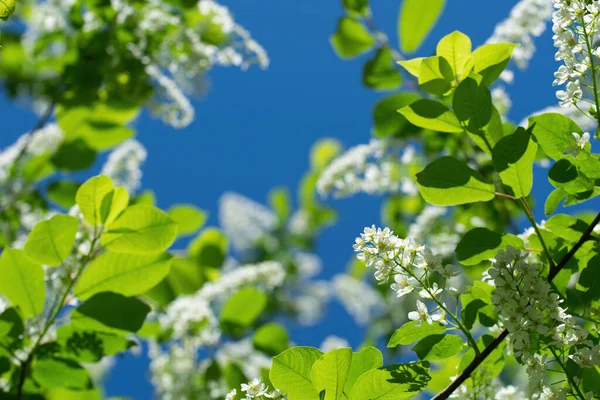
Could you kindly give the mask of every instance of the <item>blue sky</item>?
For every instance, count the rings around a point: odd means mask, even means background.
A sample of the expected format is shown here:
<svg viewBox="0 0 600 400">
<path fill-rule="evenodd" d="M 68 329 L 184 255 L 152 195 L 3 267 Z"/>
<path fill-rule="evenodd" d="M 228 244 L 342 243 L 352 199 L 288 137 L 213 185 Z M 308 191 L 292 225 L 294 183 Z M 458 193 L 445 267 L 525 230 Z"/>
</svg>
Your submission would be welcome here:
<svg viewBox="0 0 600 400">
<path fill-rule="evenodd" d="M 156 192 L 159 206 L 165 208 L 175 203 L 192 203 L 210 212 L 209 224 L 215 224 L 218 199 L 224 191 L 232 190 L 264 203 L 268 192 L 274 186 L 287 185 L 292 191 L 308 166 L 308 151 L 318 138 L 335 137 L 346 146 L 369 142 L 371 126 L 371 110 L 375 102 L 384 93 L 375 93 L 361 86 L 361 72 L 365 57 L 350 61 L 342 61 L 335 56 L 329 44 L 329 37 L 342 11 L 339 1 L 308 0 L 298 1 L 268 0 L 231 0 L 222 2 L 231 8 L 240 24 L 247 28 L 269 53 L 271 65 L 267 72 L 257 69 L 241 72 L 237 69 L 220 69 L 210 72 L 211 90 L 202 98 L 194 101 L 197 113 L 195 122 L 184 130 L 176 131 L 145 115 L 137 122 L 138 138 L 147 147 L 149 156 L 144 169 L 143 186 Z M 342 271 L 351 256 L 354 237 L 366 226 L 379 222 L 379 198 L 357 196 L 350 199 L 332 202 L 340 211 L 340 222 L 335 227 L 324 232 L 318 243 L 318 253 L 325 261 L 322 277 L 326 278 Z M 449 0 L 446 11 L 418 55 L 430 55 L 441 36 L 458 29 L 470 36 L 475 47 L 483 43 L 492 32 L 495 24 L 507 16 L 515 1 Z M 552 81 L 556 67 L 550 31 L 536 41 L 538 52 L 528 71 L 516 73 L 515 83 L 509 90 L 513 99 L 512 119 L 517 121 L 532 112 L 556 103 Z M 118 363 L 108 381 L 108 394 L 127 396 L 136 399 L 150 399 L 152 391 L 148 378 L 146 358 L 128 355 Z M 314 328 L 294 329 L 292 339 L 299 344 L 318 345 L 329 333 L 348 337 L 353 345 L 360 344 L 360 331 L 338 305 L 332 305 L 326 321 Z M 35 117 L 23 108 L 0 97 L 0 112 L 5 127 L 0 138 L 0 147 L 4 147 L 34 125 Z M 395 45 L 396 22 L 400 1 L 372 0 L 374 17 L 381 30 L 388 32 Z M 542 172 L 534 189 L 541 204 L 550 187 Z M 535 211 L 539 220 L 543 217 L 542 207 L 538 206 Z"/>
</svg>

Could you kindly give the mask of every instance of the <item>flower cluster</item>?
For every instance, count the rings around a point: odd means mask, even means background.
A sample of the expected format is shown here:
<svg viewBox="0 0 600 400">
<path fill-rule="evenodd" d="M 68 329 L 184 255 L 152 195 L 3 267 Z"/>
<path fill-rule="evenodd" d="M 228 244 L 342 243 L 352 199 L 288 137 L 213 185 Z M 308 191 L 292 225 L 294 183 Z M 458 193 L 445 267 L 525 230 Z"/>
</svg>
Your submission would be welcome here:
<svg viewBox="0 0 600 400">
<path fill-rule="evenodd" d="M 115 185 L 125 187 L 130 195 L 134 195 L 141 185 L 141 178 L 142 176 L 141 165 L 145 160 L 147 156 L 146 150 L 142 144 L 136 140 L 132 139 L 122 143 L 112 151 L 102 169 L 101 173 L 111 178 Z"/>
<path fill-rule="evenodd" d="M 407 236 L 411 238 L 416 242 L 425 244 L 435 253 L 442 255 L 445 257 L 453 254 L 460 239 L 460 233 L 464 230 L 464 226 L 458 224 L 454 224 L 448 219 L 441 218 L 447 213 L 447 208 L 427 205 L 417 217 L 413 223 L 409 226 Z"/>
<path fill-rule="evenodd" d="M 497 25 L 496 26 L 492 35 L 488 40 L 488 43 L 517 43 L 520 45 L 515 48 L 512 55 L 512 59 L 520 69 L 525 69 L 528 65 L 533 56 L 535 49 L 534 39 L 539 36 L 545 31 L 547 19 L 550 19 L 553 10 L 551 2 L 547 0 L 520 0 L 512 9 L 508 18 Z"/>
<path fill-rule="evenodd" d="M 377 313 L 383 309 L 384 305 L 381 295 L 368 284 L 362 281 L 347 275 L 340 274 L 335 276 L 332 280 L 333 290 L 337 298 L 346 311 L 353 317 L 358 324 L 364 325 L 371 321 Z M 360 292 L 360 296 L 356 295 Z"/>
<path fill-rule="evenodd" d="M 259 378 L 256 378 L 246 384 L 242 384 L 240 393 L 235 389 L 226 395 L 225 400 L 246 400 L 255 399 L 259 400 L 274 399 L 287 400 L 287 397 L 277 389 L 271 391 L 268 386 L 263 383 Z M 238 397 L 243 396 L 245 397 Z"/>
<path fill-rule="evenodd" d="M 501 316 L 503 324 L 510 333 L 510 338 L 515 355 L 526 366 L 534 392 L 543 393 L 551 389 L 544 386 L 543 381 L 545 374 L 546 355 L 542 357 L 537 354 L 538 347 L 545 343 L 552 349 L 571 349 L 566 353 L 581 366 L 591 368 L 600 361 L 600 346 L 594 346 L 587 340 L 588 332 L 579 326 L 573 316 L 567 313 L 566 309 L 561 307 L 562 300 L 558 294 L 553 292 L 549 283 L 542 278 L 539 265 L 528 262 L 528 254 L 508 246 L 506 250 L 499 251 L 492 266 L 488 271 L 496 289 L 492 297 L 495 309 Z M 546 340 L 532 341 L 538 335 Z"/>
<path fill-rule="evenodd" d="M 220 197 L 219 204 L 219 221 L 221 226 L 234 247 L 239 251 L 245 252 L 256 248 L 258 243 L 261 239 L 266 239 L 276 226 L 277 219 L 274 213 L 266 207 L 241 195 L 235 193 L 227 192 Z"/>
<path fill-rule="evenodd" d="M 417 189 L 413 181 L 407 177 L 403 177 L 401 166 L 409 164 L 414 160 L 414 148 L 408 146 L 400 158 L 388 153 L 388 142 L 373 139 L 370 143 L 356 146 L 350 149 L 332 161 L 322 172 L 317 182 L 317 189 L 321 196 L 327 196 L 332 193 L 336 198 L 347 197 L 362 192 L 370 194 L 379 194 L 391 192 L 400 192 L 412 195 L 416 193 Z"/>
<path fill-rule="evenodd" d="M 596 0 L 592 1 L 580 0 L 554 0 L 554 6 L 556 10 L 552 16 L 554 37 L 554 45 L 558 49 L 554 59 L 563 62 L 555 74 L 554 86 L 566 85 L 566 90 L 559 90 L 556 94 L 561 106 L 577 105 L 579 101 L 583 99 L 583 86 L 593 90 L 591 82 L 585 77 L 589 70 L 592 75 L 593 82 L 597 78 L 593 60 L 600 55 L 599 49 L 594 47 L 593 41 L 598 32 L 598 20 L 600 13 L 600 2 Z"/>
<path fill-rule="evenodd" d="M 373 227 L 365 228 L 360 237 L 356 238 L 354 249 L 358 253 L 357 258 L 366 263 L 367 267 L 372 267 L 376 268 L 375 277 L 380 283 L 386 283 L 392 276 L 394 281 L 390 286 L 396 293 L 398 298 L 414 292 L 422 299 L 433 300 L 437 306 L 431 314 L 425 303 L 420 300 L 416 302 L 417 311 L 413 311 L 408 314 L 409 319 L 415 321 L 419 325 L 424 321 L 431 325 L 434 321 L 447 324 L 448 309 L 442 300 L 442 294 L 446 288 L 450 292 L 455 293 L 456 289 L 451 287 L 445 288 L 446 280 L 452 278 L 458 274 L 454 266 L 442 264 L 442 256 L 434 253 L 427 247 L 418 245 L 411 239 L 402 239 L 396 236 L 388 228 L 382 229 Z M 442 278 L 444 282 L 441 286 L 429 279 L 434 273 Z"/>
</svg>

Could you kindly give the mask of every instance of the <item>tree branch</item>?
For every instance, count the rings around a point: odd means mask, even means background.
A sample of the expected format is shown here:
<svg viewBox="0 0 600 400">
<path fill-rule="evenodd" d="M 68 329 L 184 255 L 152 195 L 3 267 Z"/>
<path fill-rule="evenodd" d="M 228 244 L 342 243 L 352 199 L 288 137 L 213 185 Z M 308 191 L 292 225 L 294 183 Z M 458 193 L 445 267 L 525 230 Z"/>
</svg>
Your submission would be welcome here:
<svg viewBox="0 0 600 400">
<path fill-rule="evenodd" d="M 482 352 L 479 356 L 475 357 L 473 361 L 468 366 L 453 382 L 442 391 L 437 394 L 432 400 L 443 400 L 448 399 L 451 394 L 465 381 L 466 381 L 479 366 L 499 345 L 508 335 L 509 333 L 505 328 Z M 561 260 L 558 265 L 550 269 L 548 280 L 552 281 L 557 275 L 573 257 L 577 251 L 591 236 L 595 227 L 600 223 L 600 212 L 586 230 L 578 241 L 573 247 Z"/>
</svg>

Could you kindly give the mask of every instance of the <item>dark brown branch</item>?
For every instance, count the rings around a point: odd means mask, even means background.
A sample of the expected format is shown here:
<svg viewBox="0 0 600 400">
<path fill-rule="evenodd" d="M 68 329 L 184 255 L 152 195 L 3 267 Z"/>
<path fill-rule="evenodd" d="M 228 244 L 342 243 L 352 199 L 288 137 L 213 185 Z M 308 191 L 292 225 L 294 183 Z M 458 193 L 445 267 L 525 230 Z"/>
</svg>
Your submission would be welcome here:
<svg viewBox="0 0 600 400">
<path fill-rule="evenodd" d="M 437 394 L 432 400 L 443 400 L 448 399 L 451 394 L 463 383 L 464 383 L 479 366 L 498 346 L 508 335 L 508 331 L 505 328 L 468 366 L 453 382 L 442 391 Z M 573 257 L 577 251 L 591 236 L 595 227 L 600 223 L 600 212 L 589 226 L 575 245 L 561 260 L 558 265 L 550 269 L 548 280 L 552 281 L 557 275 Z"/>
</svg>

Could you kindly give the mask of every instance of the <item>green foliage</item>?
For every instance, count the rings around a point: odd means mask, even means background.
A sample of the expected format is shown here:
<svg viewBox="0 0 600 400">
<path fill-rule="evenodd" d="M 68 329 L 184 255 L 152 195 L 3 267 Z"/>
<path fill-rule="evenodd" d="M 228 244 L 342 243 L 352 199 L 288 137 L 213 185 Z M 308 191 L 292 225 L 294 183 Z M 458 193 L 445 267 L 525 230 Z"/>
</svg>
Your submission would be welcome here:
<svg viewBox="0 0 600 400">
<path fill-rule="evenodd" d="M 515 248 L 523 248 L 523 240 L 511 234 L 501 234 L 490 230 L 486 228 L 477 227 L 472 229 L 466 233 L 456 247 L 456 257 L 461 263 L 467 266 L 473 266 L 490 259 L 494 257 L 500 249 L 504 250 L 509 245 Z"/>
<path fill-rule="evenodd" d="M 470 168 L 465 164 L 450 156 L 446 156 L 438 159 L 427 165 L 425 169 L 417 174 L 417 180 L 420 192 L 426 201 L 432 204 L 442 206 L 464 204 L 475 202 L 492 200 L 495 196 L 495 190 L 493 185 L 485 182 L 480 174 Z"/>
<path fill-rule="evenodd" d="M 268 323 L 257 329 L 253 337 L 253 344 L 254 348 L 272 356 L 274 356 L 286 350 L 289 346 L 289 337 L 287 332 L 283 326 L 275 323 Z"/>
<path fill-rule="evenodd" d="M 509 193 L 517 198 L 527 197 L 530 193 L 533 185 L 533 166 L 536 156 L 538 146 L 532 138 L 530 130 L 526 130 L 520 127 L 513 134 L 506 136 L 495 145 L 492 152 L 494 167 L 499 174 L 502 181 L 510 190 Z"/>
<path fill-rule="evenodd" d="M 383 363 L 383 355 L 376 347 L 367 346 L 357 352 L 353 352 L 351 363 L 344 387 L 344 393 L 349 394 L 359 377 L 368 371 L 382 367 Z"/>
<path fill-rule="evenodd" d="M 205 223 L 207 216 L 206 212 L 192 205 L 177 205 L 170 208 L 167 213 L 172 220 L 177 223 L 179 235 L 187 235 L 196 233 Z"/>
<path fill-rule="evenodd" d="M 477 132 L 488 124 L 492 118 L 493 108 L 490 92 L 486 86 L 478 80 L 481 77 L 469 76 L 460 83 L 455 92 L 453 99 L 453 107 L 458 120 L 467 127 L 470 132 Z"/>
<path fill-rule="evenodd" d="M 411 398 L 425 389 L 430 379 L 428 362 L 401 364 L 391 365 L 371 370 L 361 375 L 353 387 L 348 400 L 359 400 L 368 398 L 382 400 L 399 400 Z"/>
<path fill-rule="evenodd" d="M 460 81 L 465 78 L 470 68 L 469 62 L 470 60 L 472 46 L 470 38 L 461 32 L 455 31 L 441 39 L 438 44 L 436 50 L 437 55 L 447 60 L 452 70 L 453 75 Z"/>
<path fill-rule="evenodd" d="M 177 228 L 178 224 L 164 212 L 154 207 L 143 205 L 134 205 L 125 209 L 116 220 L 109 225 L 102 236 L 101 242 L 103 246 L 113 251 L 131 254 L 155 254 L 163 252 L 175 241 L 177 234 Z"/>
<path fill-rule="evenodd" d="M 48 186 L 48 198 L 54 203 L 58 205 L 64 209 L 69 209 L 76 204 L 75 196 L 80 185 L 76 182 L 68 180 L 52 181 Z"/>
<path fill-rule="evenodd" d="M 264 310 L 267 304 L 267 297 L 265 293 L 255 288 L 249 287 L 240 290 L 228 299 L 224 306 L 220 317 L 222 325 L 231 331 L 237 332 L 249 328 L 258 318 Z"/>
<path fill-rule="evenodd" d="M 71 360 L 64 358 L 46 358 L 38 360 L 34 363 L 32 375 L 35 382 L 42 387 L 47 388 L 64 388 L 78 390 L 87 389 L 91 387 L 91 382 L 87 372 L 82 366 Z"/>
<path fill-rule="evenodd" d="M 430 32 L 437 21 L 443 10 L 445 4 L 445 0 L 404 0 L 399 16 L 398 27 L 398 35 L 401 48 L 403 52 L 411 53 L 417 50 Z"/>
<path fill-rule="evenodd" d="M 287 397 L 291 400 L 318 399 L 319 395 L 312 383 L 311 376 L 311 370 L 316 361 L 320 359 L 323 354 L 320 350 L 309 347 L 293 347 L 272 358 L 272 366 L 269 375 L 270 380 L 274 386 L 286 393 Z"/>
<path fill-rule="evenodd" d="M 418 79 L 418 83 L 423 90 L 427 92 L 440 97 L 444 95 L 452 89 L 452 82 L 454 78 L 452 67 L 444 57 L 435 56 L 421 60 Z"/>
<path fill-rule="evenodd" d="M 410 122 L 415 125 L 426 129 L 430 129 L 436 131 L 452 133 L 462 133 L 463 129 L 458 119 L 452 110 L 443 104 L 434 100 L 422 99 L 414 102 L 400 109 L 399 112 Z"/>
<path fill-rule="evenodd" d="M 353 58 L 371 49 L 375 43 L 375 39 L 371 35 L 367 29 L 357 20 L 350 17 L 342 17 L 338 22 L 336 32 L 330 36 L 330 41 L 332 46 L 340 58 Z"/>
<path fill-rule="evenodd" d="M 16 5 L 16 0 L 3 0 L 1 1 L 0 2 L 0 19 L 1 19 L 5 21 L 12 15 L 15 9 Z"/>
<path fill-rule="evenodd" d="M 390 339 L 387 347 L 391 348 L 401 345 L 408 345 L 421 340 L 431 335 L 437 335 L 442 334 L 446 331 L 446 327 L 440 323 L 428 324 L 418 324 L 414 321 L 409 321 L 403 325 L 403 326 L 396 330 Z"/>
<path fill-rule="evenodd" d="M 37 224 L 29 235 L 24 248 L 27 255 L 37 262 L 50 266 L 60 266 L 71 252 L 79 225 L 79 221 L 73 217 L 59 214 L 46 221 L 43 221 Z"/>
<path fill-rule="evenodd" d="M 472 53 L 473 65 L 473 71 L 482 76 L 482 83 L 489 87 L 497 79 L 507 66 L 510 60 L 513 51 L 516 46 L 515 44 L 501 43 L 497 43 L 493 44 L 486 44 L 478 48 Z"/>
<path fill-rule="evenodd" d="M 448 334 L 440 334 L 436 335 L 430 335 L 420 340 L 412 349 L 421 360 L 435 361 L 444 360 L 457 354 L 464 348 L 463 340 L 460 336 Z"/>
<path fill-rule="evenodd" d="M 103 203 L 106 196 L 113 191 L 114 185 L 108 176 L 100 175 L 90 179 L 80 186 L 76 195 L 76 202 L 86 222 L 94 226 L 101 224 L 103 219 L 102 217 Z"/>
<path fill-rule="evenodd" d="M 142 294 L 156 285 L 168 274 L 172 257 L 168 254 L 152 255 L 141 255 L 107 252 L 96 258 L 85 270 L 82 274 L 74 289 L 74 293 L 81 299 L 87 299 L 98 293 L 109 291 L 127 296 L 132 296 Z"/>
<path fill-rule="evenodd" d="M 366 63 L 363 69 L 363 84 L 368 87 L 378 90 L 388 90 L 395 89 L 401 85 L 402 79 L 400 72 L 394 68 L 394 59 L 392 53 L 388 48 L 383 47 L 378 49 L 373 58 Z"/>
<path fill-rule="evenodd" d="M 416 93 L 404 92 L 385 97 L 379 100 L 375 105 L 373 111 L 373 115 L 374 135 L 380 138 L 393 137 L 405 137 L 417 133 L 420 129 L 411 124 L 404 115 L 398 113 L 398 110 L 416 101 L 420 98 Z"/>
<path fill-rule="evenodd" d="M 0 293 L 7 297 L 13 305 L 17 306 L 26 318 L 34 317 L 42 312 L 46 294 L 44 280 L 44 271 L 41 265 L 29 258 L 23 250 L 5 248 L 0 257 Z"/>
<path fill-rule="evenodd" d="M 350 371 L 353 356 L 351 348 L 342 348 L 327 353 L 314 363 L 311 369 L 310 377 L 313 384 L 318 393 L 325 393 L 324 400 L 339 400 L 347 397 L 344 393 L 344 389 L 348 375 Z"/>
</svg>

